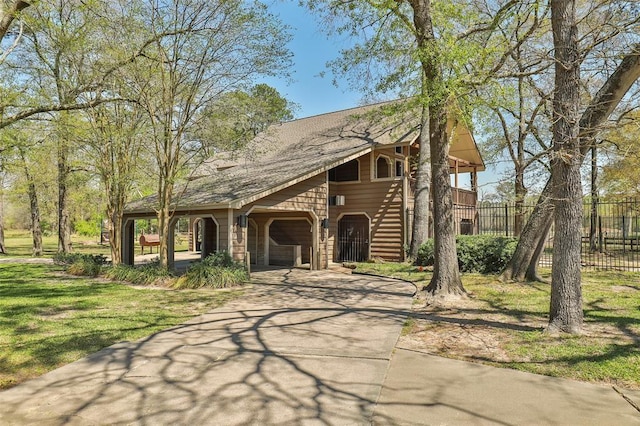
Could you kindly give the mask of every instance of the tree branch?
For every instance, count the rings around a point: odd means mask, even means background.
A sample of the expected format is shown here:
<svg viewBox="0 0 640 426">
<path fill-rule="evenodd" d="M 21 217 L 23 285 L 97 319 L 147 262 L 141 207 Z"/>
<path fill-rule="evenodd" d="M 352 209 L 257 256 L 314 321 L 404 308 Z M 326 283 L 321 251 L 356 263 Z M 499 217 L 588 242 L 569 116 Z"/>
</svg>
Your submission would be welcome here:
<svg viewBox="0 0 640 426">
<path fill-rule="evenodd" d="M 582 149 L 586 149 L 585 146 L 591 146 L 588 140 L 594 137 L 598 130 L 599 125 L 611 115 L 614 110 L 631 87 L 640 76 L 640 43 L 633 45 L 630 53 L 625 56 L 614 72 L 607 80 L 595 96 L 590 104 L 584 112 L 580 120 L 580 137 Z"/>
<path fill-rule="evenodd" d="M 109 102 L 130 101 L 129 99 L 119 98 L 113 98 L 105 99 L 99 98 L 91 101 L 78 103 L 45 105 L 26 109 L 12 116 L 4 118 L 0 121 L 0 129 L 2 129 L 21 120 L 43 113 L 61 111 L 81 110 L 97 106 Z"/>
<path fill-rule="evenodd" d="M 0 41 L 3 39 L 12 23 L 17 16 L 19 12 L 25 9 L 31 5 L 30 1 L 20 0 L 15 0 L 9 5 L 8 9 L 4 10 L 0 10 Z"/>
</svg>

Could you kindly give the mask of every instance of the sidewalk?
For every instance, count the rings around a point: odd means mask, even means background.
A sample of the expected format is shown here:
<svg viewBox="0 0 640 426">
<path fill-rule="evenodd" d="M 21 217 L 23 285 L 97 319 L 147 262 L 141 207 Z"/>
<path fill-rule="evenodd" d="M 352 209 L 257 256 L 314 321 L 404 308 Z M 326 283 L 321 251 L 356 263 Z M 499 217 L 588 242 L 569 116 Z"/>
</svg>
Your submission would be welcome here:
<svg viewBox="0 0 640 426">
<path fill-rule="evenodd" d="M 443 358 L 397 347 L 394 353 L 374 415 L 374 424 L 425 425 L 587 425 L 607 426 L 640 425 L 640 413 L 611 387 L 603 386 L 533 374 Z M 640 391 L 622 391 L 638 405 L 640 405 Z"/>
</svg>

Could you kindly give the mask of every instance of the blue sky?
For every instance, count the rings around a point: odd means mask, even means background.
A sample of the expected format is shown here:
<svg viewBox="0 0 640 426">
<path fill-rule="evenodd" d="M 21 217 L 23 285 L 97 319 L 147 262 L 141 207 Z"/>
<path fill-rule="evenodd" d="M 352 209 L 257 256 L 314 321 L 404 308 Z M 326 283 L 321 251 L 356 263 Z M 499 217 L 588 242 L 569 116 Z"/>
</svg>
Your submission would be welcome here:
<svg viewBox="0 0 640 426">
<path fill-rule="evenodd" d="M 279 16 L 282 21 L 291 27 L 293 39 L 288 46 L 293 54 L 294 68 L 291 81 L 276 78 L 266 79 L 266 83 L 276 88 L 283 96 L 299 105 L 299 109 L 296 113 L 297 118 L 305 117 L 354 107 L 360 104 L 362 94 L 347 89 L 346 84 L 336 88 L 332 81 L 332 75 L 326 66 L 327 62 L 337 57 L 340 50 L 348 45 L 348 41 L 337 36 L 329 38 L 321 29 L 316 17 L 311 15 L 307 10 L 299 6 L 296 1 L 276 1 L 268 3 L 271 12 Z M 326 72 L 323 78 L 319 75 Z"/>
</svg>

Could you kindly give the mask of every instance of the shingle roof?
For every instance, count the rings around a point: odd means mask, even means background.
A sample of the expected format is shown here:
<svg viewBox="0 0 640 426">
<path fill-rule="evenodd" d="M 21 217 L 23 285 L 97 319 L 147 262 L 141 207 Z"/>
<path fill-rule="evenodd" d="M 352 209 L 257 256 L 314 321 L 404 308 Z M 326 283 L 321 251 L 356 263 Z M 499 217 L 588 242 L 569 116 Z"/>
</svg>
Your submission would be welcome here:
<svg viewBox="0 0 640 426">
<path fill-rule="evenodd" d="M 208 174 L 190 182 L 184 187 L 175 191 L 174 204 L 177 208 L 191 209 L 212 206 L 227 206 L 237 208 L 254 200 L 318 174 L 370 151 L 376 145 L 385 145 L 412 142 L 417 136 L 417 117 L 412 114 L 390 116 L 381 112 L 381 108 L 392 103 L 383 103 L 309 117 L 271 126 L 268 130 L 254 139 L 238 156 L 238 165 L 222 170 L 209 169 Z M 128 204 L 127 211 L 132 212 L 151 210 L 156 200 L 155 195 Z"/>
</svg>

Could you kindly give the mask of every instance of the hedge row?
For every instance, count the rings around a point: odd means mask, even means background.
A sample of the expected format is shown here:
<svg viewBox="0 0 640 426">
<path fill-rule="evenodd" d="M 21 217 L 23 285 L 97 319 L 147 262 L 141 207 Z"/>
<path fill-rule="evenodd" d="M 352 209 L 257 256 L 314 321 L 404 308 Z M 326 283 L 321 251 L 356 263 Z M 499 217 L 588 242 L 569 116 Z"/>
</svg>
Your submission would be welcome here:
<svg viewBox="0 0 640 426">
<path fill-rule="evenodd" d="M 459 268 L 461 272 L 473 272 L 485 274 L 496 273 L 502 272 L 515 251 L 517 244 L 517 239 L 513 238 L 487 235 L 460 235 L 456 237 L 456 243 Z M 434 263 L 434 241 L 430 239 L 420 247 L 417 259 L 416 264 L 422 266 L 432 266 Z"/>
<path fill-rule="evenodd" d="M 235 286 L 248 281 L 249 277 L 243 264 L 237 262 L 226 252 L 221 252 L 210 255 L 202 261 L 193 263 L 182 277 L 176 277 L 166 269 L 161 267 L 157 261 L 135 267 L 127 265 L 108 266 L 105 257 L 101 255 L 71 254 L 58 254 L 54 259 L 55 263 L 65 266 L 67 272 L 74 275 L 95 277 L 100 276 L 116 281 L 124 281 L 140 285 L 163 285 L 178 289 L 188 288 L 192 289 L 205 287 L 214 288 L 223 288 Z"/>
</svg>

